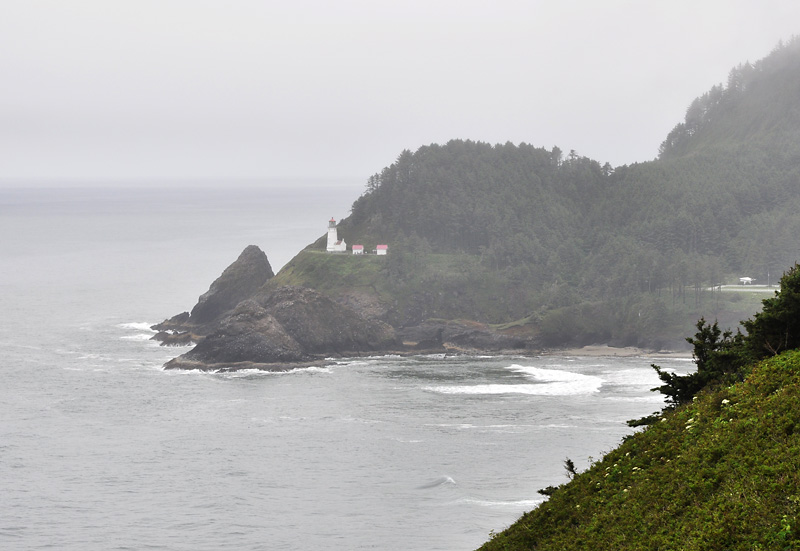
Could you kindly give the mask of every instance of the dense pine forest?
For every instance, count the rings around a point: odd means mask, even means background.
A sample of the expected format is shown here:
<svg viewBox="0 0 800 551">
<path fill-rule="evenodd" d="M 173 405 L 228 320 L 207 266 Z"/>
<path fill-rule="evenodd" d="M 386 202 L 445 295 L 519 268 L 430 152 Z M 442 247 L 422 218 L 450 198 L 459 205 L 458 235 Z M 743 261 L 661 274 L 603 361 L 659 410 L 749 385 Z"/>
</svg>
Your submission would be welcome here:
<svg viewBox="0 0 800 551">
<path fill-rule="evenodd" d="M 525 144 L 496 144 L 459 140 L 402 152 L 395 162 L 370 178 L 363 194 L 353 205 L 351 215 L 340 223 L 340 234 L 350 243 L 390 243 L 392 253 L 384 266 L 385 290 L 396 303 L 389 320 L 399 325 L 428 318 L 468 318 L 491 323 L 516 322 L 536 326 L 547 343 L 582 344 L 600 341 L 657 348 L 676 344 L 701 315 L 733 327 L 759 302 L 714 291 L 715 285 L 736 283 L 741 276 L 754 277 L 759 284 L 775 284 L 782 273 L 800 257 L 800 111 L 800 39 L 779 45 L 765 60 L 733 68 L 728 79 L 690 103 L 685 118 L 666 136 L 657 159 L 616 168 L 556 147 L 548 149 Z"/>
</svg>

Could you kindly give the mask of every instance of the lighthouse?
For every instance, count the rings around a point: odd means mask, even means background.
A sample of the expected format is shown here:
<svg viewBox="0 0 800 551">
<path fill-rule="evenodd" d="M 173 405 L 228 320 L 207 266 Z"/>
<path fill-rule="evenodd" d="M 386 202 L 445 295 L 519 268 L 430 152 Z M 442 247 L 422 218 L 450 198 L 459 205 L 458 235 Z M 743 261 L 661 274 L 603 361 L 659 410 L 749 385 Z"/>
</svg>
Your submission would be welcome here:
<svg viewBox="0 0 800 551">
<path fill-rule="evenodd" d="M 346 252 L 346 242 L 342 239 L 338 239 L 336 223 L 335 219 L 331 218 L 328 225 L 327 252 Z"/>
</svg>

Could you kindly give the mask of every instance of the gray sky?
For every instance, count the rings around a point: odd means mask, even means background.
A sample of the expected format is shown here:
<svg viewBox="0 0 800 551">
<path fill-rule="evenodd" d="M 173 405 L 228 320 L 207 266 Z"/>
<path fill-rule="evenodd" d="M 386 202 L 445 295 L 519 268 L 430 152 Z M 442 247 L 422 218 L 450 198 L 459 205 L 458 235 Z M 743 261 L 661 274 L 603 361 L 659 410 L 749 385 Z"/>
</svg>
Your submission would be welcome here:
<svg viewBox="0 0 800 551">
<path fill-rule="evenodd" d="M 528 0 L 335 0 L 1 0 L 0 21 L 0 182 L 21 179 L 77 180 L 331 178 L 366 178 L 392 162 L 402 150 L 455 138 L 561 147 L 615 166 L 655 158 L 660 141 L 683 116 L 691 100 L 726 79 L 732 66 L 765 57 L 779 41 L 800 32 L 800 3 L 795 0 L 544 1 Z"/>
</svg>

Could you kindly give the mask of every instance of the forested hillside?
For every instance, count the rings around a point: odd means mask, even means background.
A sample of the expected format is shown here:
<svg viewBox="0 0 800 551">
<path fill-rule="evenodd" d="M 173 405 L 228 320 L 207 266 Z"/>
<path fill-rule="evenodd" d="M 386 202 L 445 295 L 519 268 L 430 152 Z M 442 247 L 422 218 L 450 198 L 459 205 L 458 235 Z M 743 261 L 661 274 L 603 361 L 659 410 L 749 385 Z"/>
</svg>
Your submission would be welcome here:
<svg viewBox="0 0 800 551">
<path fill-rule="evenodd" d="M 402 152 L 395 163 L 373 176 L 338 231 L 350 243 L 391 245 L 384 272 L 383 299 L 394 296 L 393 323 L 412 323 L 428 317 L 464 317 L 497 324 L 517 320 L 537 328 L 547 342 L 577 344 L 600 341 L 655 347 L 677 341 L 700 315 L 733 326 L 752 309 L 753 301 L 711 291 L 710 287 L 746 276 L 771 284 L 800 257 L 800 111 L 800 39 L 779 45 L 766 59 L 734 68 L 727 83 L 714 88 L 691 103 L 684 118 L 662 143 L 659 159 L 615 168 L 558 148 L 546 149 L 524 144 L 492 144 L 459 140 Z M 501 308 L 484 307 L 469 298 L 500 289 Z M 413 288 L 426 296 L 412 307 L 396 297 L 409 297 Z M 443 265 L 462 267 L 454 271 L 439 268 Z M 442 259 L 456 255 L 464 260 Z"/>
</svg>

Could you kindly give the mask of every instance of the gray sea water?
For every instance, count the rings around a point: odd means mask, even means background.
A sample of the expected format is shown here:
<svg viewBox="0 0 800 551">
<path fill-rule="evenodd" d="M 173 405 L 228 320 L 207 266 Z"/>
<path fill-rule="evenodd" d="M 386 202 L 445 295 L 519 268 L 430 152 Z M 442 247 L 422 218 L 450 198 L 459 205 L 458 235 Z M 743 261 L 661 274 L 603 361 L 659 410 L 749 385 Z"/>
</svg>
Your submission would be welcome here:
<svg viewBox="0 0 800 551">
<path fill-rule="evenodd" d="M 304 246 L 324 234 L 329 217 L 345 217 L 359 189 L 295 182 L 276 189 L 174 188 L 0 189 L 0 549 L 157 550 L 470 550 L 541 502 L 537 489 L 566 482 L 563 461 L 569 456 L 581 470 L 633 431 L 624 422 L 660 409 L 661 398 L 648 390 L 658 383 L 648 358 L 517 357 L 381 357 L 331 361 L 328 366 L 277 374 L 258 373 L 214 374 L 162 371 L 163 363 L 187 349 L 158 347 L 148 326 L 189 308 L 247 244 L 260 245 L 276 270 Z M 684 372 L 693 366 L 686 360 L 663 360 L 660 364 Z"/>
</svg>

